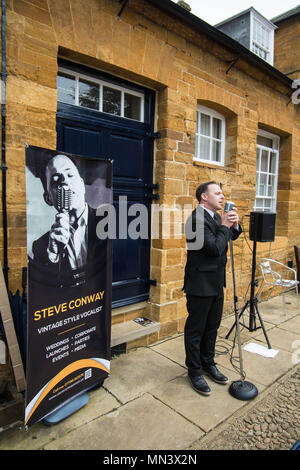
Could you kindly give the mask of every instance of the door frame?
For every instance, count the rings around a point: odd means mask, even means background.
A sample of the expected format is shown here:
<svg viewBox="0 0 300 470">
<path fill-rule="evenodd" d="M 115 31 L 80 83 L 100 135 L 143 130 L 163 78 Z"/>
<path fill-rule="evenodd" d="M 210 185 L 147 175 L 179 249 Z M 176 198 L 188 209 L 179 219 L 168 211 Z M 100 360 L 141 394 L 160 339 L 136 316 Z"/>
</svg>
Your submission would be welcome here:
<svg viewBox="0 0 300 470">
<path fill-rule="evenodd" d="M 75 105 L 70 105 L 58 102 L 57 109 L 57 148 L 63 151 L 62 121 L 65 124 L 77 122 L 88 129 L 100 128 L 119 131 L 142 137 L 145 136 L 151 144 L 151 148 L 148 153 L 151 160 L 148 164 L 149 172 L 149 178 L 145 187 L 145 191 L 150 199 L 152 198 L 153 184 L 154 150 L 154 140 L 156 136 L 154 132 L 155 100 L 155 91 L 108 74 L 105 72 L 100 71 L 63 60 L 59 60 L 58 66 L 80 74 L 86 74 L 87 76 L 96 80 L 101 80 L 144 94 L 144 103 L 143 122 L 113 115 Z M 149 248 L 147 264 L 148 278 L 141 280 L 145 292 L 135 296 L 113 301 L 113 308 L 119 307 L 148 300 L 150 291 L 150 265 L 151 243 L 151 201 L 149 204 Z M 121 282 L 117 281 L 113 283 L 113 290 L 117 290 Z M 124 281 L 124 284 L 135 285 L 135 279 Z M 109 155 L 93 155 L 99 158 L 109 158 Z M 144 246 L 145 245 L 144 240 L 142 240 Z"/>
</svg>

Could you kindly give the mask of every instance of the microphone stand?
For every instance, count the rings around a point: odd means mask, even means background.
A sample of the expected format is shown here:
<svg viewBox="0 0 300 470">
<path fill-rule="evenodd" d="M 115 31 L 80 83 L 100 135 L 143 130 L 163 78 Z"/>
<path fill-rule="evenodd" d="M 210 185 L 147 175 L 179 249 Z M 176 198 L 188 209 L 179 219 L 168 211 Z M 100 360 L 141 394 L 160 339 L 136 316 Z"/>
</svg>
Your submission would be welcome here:
<svg viewBox="0 0 300 470">
<path fill-rule="evenodd" d="M 239 357 L 240 367 L 240 373 L 241 377 L 240 380 L 234 381 L 231 384 L 229 388 L 229 393 L 235 398 L 242 400 L 250 400 L 254 398 L 258 395 L 258 391 L 255 385 L 245 380 L 245 374 L 243 368 L 242 348 L 241 345 L 240 330 L 239 315 L 237 301 L 238 303 L 238 298 L 236 294 L 235 272 L 234 269 L 233 248 L 232 239 L 230 239 L 230 249 L 231 263 L 233 282 L 234 304 L 235 318 L 236 332 L 236 336 L 238 340 Z"/>
<path fill-rule="evenodd" d="M 262 318 L 259 312 L 258 305 L 258 300 L 255 294 L 255 287 L 256 283 L 255 279 L 256 261 L 256 241 L 254 241 L 253 244 L 252 270 L 251 281 L 251 288 L 250 299 L 246 302 L 239 315 L 239 319 L 243 315 L 244 311 L 249 307 L 249 327 L 243 324 L 250 332 L 255 331 L 260 327 L 256 327 L 256 321 L 255 312 L 256 312 L 260 321 L 261 326 L 269 349 L 271 349 L 271 347 L 264 325 Z M 225 338 L 228 339 L 236 324 L 234 323 Z"/>
</svg>

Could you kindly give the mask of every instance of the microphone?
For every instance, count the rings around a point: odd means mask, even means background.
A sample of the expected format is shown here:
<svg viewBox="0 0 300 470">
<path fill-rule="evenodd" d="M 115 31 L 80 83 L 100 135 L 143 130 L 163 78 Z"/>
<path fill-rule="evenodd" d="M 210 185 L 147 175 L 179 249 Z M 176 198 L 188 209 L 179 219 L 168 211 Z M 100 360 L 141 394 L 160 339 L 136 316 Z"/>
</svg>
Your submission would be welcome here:
<svg viewBox="0 0 300 470">
<path fill-rule="evenodd" d="M 68 185 L 62 185 L 58 187 L 57 194 L 57 207 L 59 212 L 69 212 L 72 208 L 72 197 L 73 193 L 71 189 L 70 189 Z"/>
<path fill-rule="evenodd" d="M 234 202 L 230 201 L 228 201 L 225 203 L 224 212 L 228 212 L 232 210 L 232 209 L 236 207 Z"/>
<path fill-rule="evenodd" d="M 72 199 L 73 193 L 69 186 L 67 185 L 61 185 L 58 187 L 57 194 L 57 208 L 60 214 L 61 213 L 65 212 L 63 213 L 69 214 L 69 213 L 72 208 Z M 65 247 L 63 243 L 59 242 L 58 244 L 59 266 L 59 274 L 61 271 L 61 260 L 63 253 Z"/>
</svg>

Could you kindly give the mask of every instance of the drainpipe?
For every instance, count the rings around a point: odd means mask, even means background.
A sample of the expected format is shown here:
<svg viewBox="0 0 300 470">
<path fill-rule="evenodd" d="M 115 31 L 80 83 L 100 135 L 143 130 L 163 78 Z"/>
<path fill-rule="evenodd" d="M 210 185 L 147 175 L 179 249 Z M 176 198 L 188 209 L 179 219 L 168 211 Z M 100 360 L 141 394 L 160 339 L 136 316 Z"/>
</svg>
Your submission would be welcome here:
<svg viewBox="0 0 300 470">
<path fill-rule="evenodd" d="M 2 89 L 1 98 L 1 117 L 2 121 L 1 134 L 1 145 L 2 143 L 1 153 L 2 186 L 2 207 L 3 229 L 3 273 L 7 288 L 8 290 L 8 263 L 7 224 L 7 212 L 6 189 L 6 174 L 7 170 L 6 161 L 6 76 L 7 78 L 6 69 L 6 0 L 2 0 L 1 30 L 2 62 L 1 78 L 2 82 L 1 91 Z"/>
</svg>

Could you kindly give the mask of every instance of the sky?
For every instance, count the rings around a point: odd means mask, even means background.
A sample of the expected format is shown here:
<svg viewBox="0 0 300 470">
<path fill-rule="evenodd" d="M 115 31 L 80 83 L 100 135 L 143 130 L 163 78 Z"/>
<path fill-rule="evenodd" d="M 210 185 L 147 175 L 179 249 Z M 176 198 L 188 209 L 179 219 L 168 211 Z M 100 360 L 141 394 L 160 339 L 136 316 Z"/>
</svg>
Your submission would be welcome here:
<svg viewBox="0 0 300 470">
<path fill-rule="evenodd" d="M 299 5 L 299 0 L 249 0 L 240 0 L 236 1 L 230 0 L 184 0 L 190 5 L 192 9 L 191 13 L 199 17 L 203 20 L 212 25 L 214 25 L 230 17 L 251 7 L 252 6 L 260 13 L 269 20 Z M 176 3 L 177 3 L 177 0 L 172 0 Z"/>
</svg>

